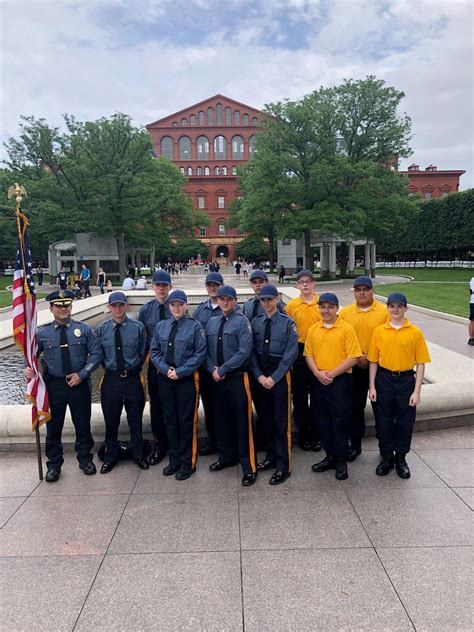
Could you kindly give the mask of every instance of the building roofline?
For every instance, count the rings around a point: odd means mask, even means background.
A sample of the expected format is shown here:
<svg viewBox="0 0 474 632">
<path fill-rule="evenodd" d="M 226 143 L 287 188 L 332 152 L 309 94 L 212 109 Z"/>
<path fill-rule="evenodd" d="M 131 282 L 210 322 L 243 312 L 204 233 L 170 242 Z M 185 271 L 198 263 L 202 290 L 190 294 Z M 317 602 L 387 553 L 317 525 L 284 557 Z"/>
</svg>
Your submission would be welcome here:
<svg viewBox="0 0 474 632">
<path fill-rule="evenodd" d="M 398 171 L 398 173 L 405 175 L 419 175 L 417 176 L 426 175 L 435 175 L 456 174 L 462 175 L 467 172 L 464 170 L 443 170 L 429 171 L 423 170 L 409 171 L 403 170 L 405 171 Z"/>
</svg>

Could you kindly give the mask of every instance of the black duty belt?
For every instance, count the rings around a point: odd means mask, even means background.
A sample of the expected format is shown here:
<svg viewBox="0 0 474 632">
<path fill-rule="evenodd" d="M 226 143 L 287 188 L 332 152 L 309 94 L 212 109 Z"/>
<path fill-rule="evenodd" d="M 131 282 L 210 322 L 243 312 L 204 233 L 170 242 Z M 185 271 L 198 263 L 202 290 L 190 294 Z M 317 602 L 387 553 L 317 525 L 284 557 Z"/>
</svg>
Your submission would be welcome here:
<svg viewBox="0 0 474 632">
<path fill-rule="evenodd" d="M 136 368 L 125 369 L 121 371 L 106 369 L 105 374 L 106 377 L 114 377 L 125 378 L 139 374 L 141 370 L 141 367 L 134 367 Z"/>
<path fill-rule="evenodd" d="M 385 368 L 379 365 L 379 369 L 383 372 L 393 376 L 398 377 L 413 375 L 415 374 L 415 370 L 397 371 L 393 371 Z"/>
<path fill-rule="evenodd" d="M 300 356 L 303 356 L 304 354 L 305 343 L 301 342 L 298 342 L 298 352 Z"/>
</svg>

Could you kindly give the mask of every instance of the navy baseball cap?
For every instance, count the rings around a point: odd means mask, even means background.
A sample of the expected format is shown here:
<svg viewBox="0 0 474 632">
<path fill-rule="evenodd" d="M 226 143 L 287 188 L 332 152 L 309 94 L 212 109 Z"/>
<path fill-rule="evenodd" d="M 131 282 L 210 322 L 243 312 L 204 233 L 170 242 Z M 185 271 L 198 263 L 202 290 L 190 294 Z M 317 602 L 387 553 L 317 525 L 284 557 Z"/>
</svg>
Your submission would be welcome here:
<svg viewBox="0 0 474 632">
<path fill-rule="evenodd" d="M 369 288 L 373 288 L 373 284 L 371 278 L 367 276 L 360 276 L 355 279 L 354 278 L 353 287 L 354 288 L 358 286 L 366 286 Z"/>
<path fill-rule="evenodd" d="M 252 272 L 250 276 L 250 281 L 257 279 L 269 280 L 267 275 L 263 270 L 257 269 Z"/>
<path fill-rule="evenodd" d="M 303 276 L 307 276 L 311 278 L 311 280 L 314 280 L 314 276 L 313 272 L 308 269 L 302 269 L 297 273 L 296 278 L 298 280 Z"/>
<path fill-rule="evenodd" d="M 46 300 L 52 304 L 63 305 L 70 305 L 73 301 L 74 297 L 74 293 L 72 291 L 65 289 L 67 290 L 56 290 L 46 296 Z"/>
<path fill-rule="evenodd" d="M 235 299 L 237 299 L 237 294 L 235 288 L 229 285 L 223 285 L 218 289 L 217 293 L 217 297 L 229 297 Z"/>
<path fill-rule="evenodd" d="M 405 306 L 407 306 L 407 300 L 406 296 L 402 293 L 398 292 L 393 292 L 395 293 L 390 294 L 387 299 L 387 306 L 391 303 L 399 303 Z"/>
<path fill-rule="evenodd" d="M 110 293 L 108 297 L 108 304 L 117 303 L 121 303 L 128 304 L 128 299 L 124 292 L 120 291 L 117 291 Z"/>
<path fill-rule="evenodd" d="M 205 280 L 205 284 L 214 283 L 221 285 L 223 285 L 224 281 L 223 277 L 220 273 L 216 272 L 212 272 L 207 275 Z"/>
<path fill-rule="evenodd" d="M 152 279 L 152 283 L 154 284 L 163 283 L 168 285 L 172 284 L 170 275 L 165 271 L 163 270 L 158 270 L 154 272 Z"/>
<path fill-rule="evenodd" d="M 339 304 L 338 298 L 334 293 L 326 292 L 327 293 L 322 293 L 319 297 L 318 304 L 320 304 L 324 302 L 328 302 L 338 306 Z"/>
<path fill-rule="evenodd" d="M 278 296 L 279 294 L 277 289 L 275 285 L 271 284 L 266 284 L 262 289 L 258 297 L 259 299 L 260 300 L 264 298 L 274 298 Z"/>
<path fill-rule="evenodd" d="M 187 303 L 187 297 L 184 291 L 182 290 L 175 290 L 170 293 L 168 300 L 169 303 L 176 301 L 183 303 Z"/>
</svg>

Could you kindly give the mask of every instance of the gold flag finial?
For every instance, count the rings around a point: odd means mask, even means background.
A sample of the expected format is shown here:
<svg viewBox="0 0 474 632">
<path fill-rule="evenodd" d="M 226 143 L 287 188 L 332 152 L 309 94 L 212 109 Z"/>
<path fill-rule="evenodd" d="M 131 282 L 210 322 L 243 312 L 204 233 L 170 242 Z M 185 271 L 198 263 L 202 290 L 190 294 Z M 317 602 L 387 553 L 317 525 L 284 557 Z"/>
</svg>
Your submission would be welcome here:
<svg viewBox="0 0 474 632">
<path fill-rule="evenodd" d="M 25 188 L 17 183 L 9 187 L 7 192 L 8 200 L 15 196 L 16 203 L 18 208 L 23 200 L 23 197 L 27 197 L 27 193 Z"/>
</svg>

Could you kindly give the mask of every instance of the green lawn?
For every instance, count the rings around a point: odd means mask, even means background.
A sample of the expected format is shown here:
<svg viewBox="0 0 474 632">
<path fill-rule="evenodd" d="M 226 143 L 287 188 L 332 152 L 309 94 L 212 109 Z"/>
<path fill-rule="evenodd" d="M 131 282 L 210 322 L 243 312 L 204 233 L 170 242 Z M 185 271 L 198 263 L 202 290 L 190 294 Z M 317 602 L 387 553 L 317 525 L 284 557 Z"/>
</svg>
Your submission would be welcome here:
<svg viewBox="0 0 474 632">
<path fill-rule="evenodd" d="M 0 308 L 9 307 L 11 306 L 12 302 L 12 295 L 11 291 L 0 291 Z M 45 298 L 46 294 L 47 293 L 37 293 L 37 299 Z"/>
<path fill-rule="evenodd" d="M 403 293 L 407 296 L 408 303 L 459 316 L 465 317 L 469 317 L 469 292 L 467 283 L 438 283 L 408 282 L 410 283 L 397 284 L 377 285 L 375 290 L 378 295 L 388 296 L 390 293 L 398 291 Z"/>
<path fill-rule="evenodd" d="M 427 281 L 464 282 L 468 284 L 470 279 L 474 274 L 474 269 L 459 269 L 437 268 L 377 268 L 376 271 L 377 276 L 389 275 L 413 277 L 414 281 Z M 360 270 L 361 274 L 364 271 Z"/>
</svg>

